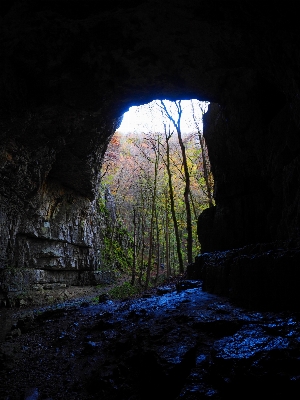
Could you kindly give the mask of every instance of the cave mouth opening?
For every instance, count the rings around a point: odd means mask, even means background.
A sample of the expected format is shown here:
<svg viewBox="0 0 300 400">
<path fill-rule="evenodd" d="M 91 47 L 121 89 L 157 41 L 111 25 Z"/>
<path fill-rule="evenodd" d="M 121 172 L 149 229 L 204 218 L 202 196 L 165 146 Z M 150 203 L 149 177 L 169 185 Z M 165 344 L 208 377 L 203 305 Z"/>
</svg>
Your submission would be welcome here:
<svg viewBox="0 0 300 400">
<path fill-rule="evenodd" d="M 131 106 L 128 111 L 124 113 L 121 124 L 118 129 L 118 132 L 123 133 L 136 133 L 136 134 L 148 132 L 164 132 L 164 124 L 169 125 L 174 129 L 174 124 L 169 117 L 173 117 L 175 122 L 180 125 L 181 134 L 189 134 L 196 131 L 203 133 L 203 116 L 207 111 L 210 103 L 206 101 L 200 101 L 196 99 L 182 100 L 170 100 L 164 99 L 162 100 L 154 100 L 148 103 L 137 106 Z"/>
<path fill-rule="evenodd" d="M 103 263 L 111 268 L 115 268 L 116 260 L 122 270 L 133 267 L 133 276 L 141 281 L 146 279 L 151 265 L 150 277 L 157 279 L 161 275 L 173 276 L 182 272 L 189 263 L 201 251 L 196 231 L 198 215 L 206 208 L 210 207 L 212 202 L 213 182 L 207 150 L 203 133 L 203 115 L 208 109 L 209 103 L 192 100 L 154 100 L 149 103 L 132 107 L 124 114 L 122 123 L 111 139 L 106 151 L 102 167 L 102 179 L 101 186 L 103 202 L 110 218 L 109 227 L 108 249 L 103 251 Z M 188 200 L 184 195 L 188 191 Z"/>
</svg>

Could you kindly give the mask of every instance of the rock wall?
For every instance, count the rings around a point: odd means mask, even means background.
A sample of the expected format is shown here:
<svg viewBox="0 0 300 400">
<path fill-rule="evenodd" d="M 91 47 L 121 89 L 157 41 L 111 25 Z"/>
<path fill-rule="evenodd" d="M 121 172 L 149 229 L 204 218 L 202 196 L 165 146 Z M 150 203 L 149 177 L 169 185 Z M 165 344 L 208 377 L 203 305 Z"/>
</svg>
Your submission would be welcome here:
<svg viewBox="0 0 300 400">
<path fill-rule="evenodd" d="M 122 114 L 131 106 L 145 103 L 156 98 L 183 99 L 196 98 L 212 102 L 205 120 L 205 134 L 216 184 L 215 193 L 216 207 L 201 214 L 198 225 L 198 232 L 203 251 L 228 249 L 254 243 L 298 236 L 299 221 L 299 65 L 299 33 L 296 6 L 282 7 L 248 1 L 208 1 L 178 0 L 173 3 L 155 0 L 135 1 L 112 1 L 105 5 L 95 0 L 18 0 L 1 4 L 0 114 L 0 264 L 3 291 L 9 286 L 11 271 L 33 271 L 32 286 L 43 274 L 45 282 L 60 271 L 62 277 L 74 272 L 71 282 L 78 281 L 81 271 L 92 271 L 101 267 L 101 218 L 96 210 L 102 156 Z"/>
<path fill-rule="evenodd" d="M 233 301 L 238 304 L 249 309 L 260 310 L 268 310 L 283 311 L 281 310 L 299 311 L 300 307 L 300 293 L 298 289 L 300 277 L 299 263 L 300 259 L 299 243 L 291 241 L 283 242 L 264 243 L 245 246 L 241 248 L 224 251 L 217 251 L 209 253 L 204 253 L 196 257 L 195 264 L 188 266 L 187 273 L 189 279 L 199 279 L 203 281 L 203 289 L 208 292 L 228 297 Z"/>
<path fill-rule="evenodd" d="M 297 93 L 287 93 L 284 98 L 278 88 L 260 81 L 257 77 L 249 77 L 250 89 L 241 94 L 238 102 L 232 99 L 228 106 L 212 104 L 208 113 L 204 117 L 204 134 L 208 147 L 215 183 L 215 193 L 216 207 L 205 210 L 198 220 L 198 234 L 203 252 L 228 249 L 254 243 L 295 238 L 299 237 L 299 205 L 298 178 L 300 141 L 298 115 L 295 106 Z M 262 96 L 270 96 L 274 98 L 262 100 Z M 266 92 L 261 93 L 263 87 Z"/>
<path fill-rule="evenodd" d="M 3 294 L 14 291 L 16 295 L 23 291 L 28 290 L 34 285 L 55 282 L 80 285 L 90 283 L 95 279 L 88 271 L 94 271 L 100 267 L 100 235 L 103 222 L 97 211 L 97 200 L 91 201 L 70 189 L 63 187 L 58 181 L 48 181 L 29 202 L 21 204 L 20 200 L 14 204 L 8 202 L 6 198 L 1 196 L 2 203 L 1 216 L 1 258 L 2 270 L 0 270 L 1 284 L 1 290 Z M 98 237 L 98 242 L 94 240 Z"/>
</svg>

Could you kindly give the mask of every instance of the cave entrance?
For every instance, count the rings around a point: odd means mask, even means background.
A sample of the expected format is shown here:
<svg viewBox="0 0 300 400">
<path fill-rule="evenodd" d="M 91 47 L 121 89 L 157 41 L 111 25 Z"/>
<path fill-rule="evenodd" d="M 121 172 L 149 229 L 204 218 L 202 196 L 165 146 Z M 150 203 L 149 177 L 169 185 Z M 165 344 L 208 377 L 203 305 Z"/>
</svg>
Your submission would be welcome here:
<svg viewBox="0 0 300 400">
<path fill-rule="evenodd" d="M 132 107 L 124 114 L 122 123 L 111 139 L 107 149 L 102 167 L 102 201 L 107 213 L 107 231 L 102 263 L 110 268 L 128 272 L 131 276 L 131 282 L 147 287 L 153 283 L 184 272 L 186 267 L 201 250 L 196 231 L 198 215 L 206 208 L 212 205 L 213 180 L 206 146 L 203 134 L 203 115 L 207 110 L 210 103 L 192 100 L 155 100 L 147 104 Z"/>
</svg>

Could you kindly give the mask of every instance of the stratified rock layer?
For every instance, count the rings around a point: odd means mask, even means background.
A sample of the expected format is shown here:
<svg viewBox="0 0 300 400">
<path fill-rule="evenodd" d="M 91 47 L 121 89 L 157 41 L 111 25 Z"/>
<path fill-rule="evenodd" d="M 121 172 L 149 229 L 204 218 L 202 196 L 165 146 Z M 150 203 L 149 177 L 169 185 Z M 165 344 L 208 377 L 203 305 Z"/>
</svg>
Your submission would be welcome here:
<svg viewBox="0 0 300 400">
<path fill-rule="evenodd" d="M 203 281 L 203 289 L 211 293 L 226 296 L 235 302 L 250 309 L 271 310 L 281 311 L 285 309 L 299 311 L 300 307 L 300 293 L 298 289 L 300 277 L 300 272 L 299 267 L 300 257 L 299 244 L 291 243 L 280 243 L 276 242 L 264 244 L 246 246 L 242 248 L 201 254 L 196 258 L 195 263 L 187 267 L 187 276 L 191 279 L 198 279 Z"/>
</svg>

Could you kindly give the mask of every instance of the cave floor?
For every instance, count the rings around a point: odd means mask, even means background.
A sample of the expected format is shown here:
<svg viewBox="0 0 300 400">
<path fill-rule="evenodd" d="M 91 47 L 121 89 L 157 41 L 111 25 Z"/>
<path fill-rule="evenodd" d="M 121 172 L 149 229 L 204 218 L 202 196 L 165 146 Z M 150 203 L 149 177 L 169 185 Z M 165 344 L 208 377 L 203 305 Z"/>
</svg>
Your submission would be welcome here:
<svg viewBox="0 0 300 400">
<path fill-rule="evenodd" d="M 237 399 L 263 396 L 274 399 L 298 399 L 300 386 L 300 313 L 286 311 L 279 313 L 246 310 L 233 305 L 228 299 L 203 292 L 199 281 L 183 281 L 180 287 L 171 286 L 158 288 L 155 293 L 142 298 L 120 301 L 107 300 L 98 304 L 87 301 L 80 303 L 76 301 L 24 312 L 18 316 L 5 340 L 0 343 L 0 400 L 40 400 L 45 399 L 86 400 L 93 399 L 116 400 L 148 400 L 156 398 L 168 400 L 221 399 Z"/>
</svg>

